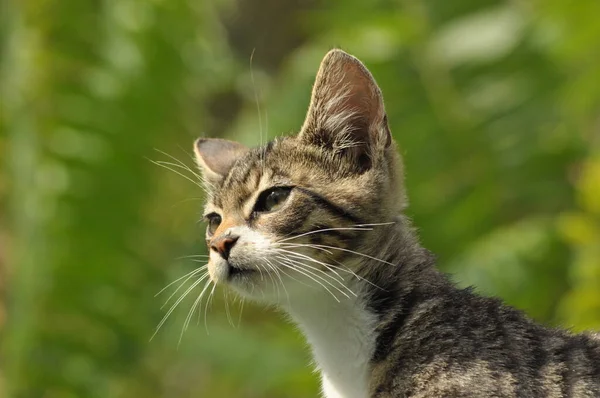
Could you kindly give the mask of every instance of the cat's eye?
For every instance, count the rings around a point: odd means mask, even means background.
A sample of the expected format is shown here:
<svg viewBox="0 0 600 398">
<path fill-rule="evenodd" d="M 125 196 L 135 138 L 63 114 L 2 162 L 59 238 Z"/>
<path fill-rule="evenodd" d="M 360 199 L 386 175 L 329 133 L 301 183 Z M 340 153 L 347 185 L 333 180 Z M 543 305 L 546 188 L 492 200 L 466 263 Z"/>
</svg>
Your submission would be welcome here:
<svg viewBox="0 0 600 398">
<path fill-rule="evenodd" d="M 255 205 L 254 210 L 256 212 L 269 212 L 277 210 L 281 207 L 289 196 L 291 191 L 291 187 L 275 187 L 261 193 L 258 198 Z"/>
<path fill-rule="evenodd" d="M 207 220 L 208 224 L 208 234 L 212 236 L 215 232 L 221 223 L 222 220 L 220 215 L 216 213 L 210 213 L 203 217 Z"/>
</svg>

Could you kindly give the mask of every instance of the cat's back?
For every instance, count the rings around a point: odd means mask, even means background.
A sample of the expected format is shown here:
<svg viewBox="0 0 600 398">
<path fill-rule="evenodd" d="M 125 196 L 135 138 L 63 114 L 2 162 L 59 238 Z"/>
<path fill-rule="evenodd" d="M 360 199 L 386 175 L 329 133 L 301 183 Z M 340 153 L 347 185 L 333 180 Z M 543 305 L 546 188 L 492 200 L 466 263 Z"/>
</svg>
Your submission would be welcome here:
<svg viewBox="0 0 600 398">
<path fill-rule="evenodd" d="M 500 300 L 478 296 L 470 290 L 449 288 L 442 294 L 418 288 L 410 293 L 411 306 L 406 305 L 401 327 L 397 327 L 393 340 L 387 341 L 387 352 L 374 359 L 371 383 L 373 397 L 381 398 L 414 397 L 542 397 L 547 398 L 600 397 L 600 336 L 590 334 L 571 334 L 562 330 L 546 328 L 532 322 L 520 311 L 502 304 Z"/>
</svg>

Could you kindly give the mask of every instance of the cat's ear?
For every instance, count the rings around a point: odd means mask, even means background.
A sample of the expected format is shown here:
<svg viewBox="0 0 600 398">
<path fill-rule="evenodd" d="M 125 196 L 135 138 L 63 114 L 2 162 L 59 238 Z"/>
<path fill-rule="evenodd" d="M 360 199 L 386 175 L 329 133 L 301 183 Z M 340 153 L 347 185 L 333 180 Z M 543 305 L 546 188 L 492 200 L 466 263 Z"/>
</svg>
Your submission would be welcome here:
<svg viewBox="0 0 600 398">
<path fill-rule="evenodd" d="M 226 177 L 236 160 L 243 156 L 249 150 L 245 146 L 236 142 L 222 139 L 199 138 L 194 143 L 194 149 L 196 160 L 203 174 L 204 179 L 212 186 L 218 185 Z"/>
<path fill-rule="evenodd" d="M 350 149 L 352 154 L 366 162 L 375 150 L 387 148 L 391 143 L 391 135 L 387 122 L 382 94 L 372 75 L 358 59 L 336 48 L 327 53 L 320 66 L 313 89 L 311 101 L 306 118 L 299 136 L 305 142 L 329 147 L 339 150 L 345 150 Z"/>
</svg>

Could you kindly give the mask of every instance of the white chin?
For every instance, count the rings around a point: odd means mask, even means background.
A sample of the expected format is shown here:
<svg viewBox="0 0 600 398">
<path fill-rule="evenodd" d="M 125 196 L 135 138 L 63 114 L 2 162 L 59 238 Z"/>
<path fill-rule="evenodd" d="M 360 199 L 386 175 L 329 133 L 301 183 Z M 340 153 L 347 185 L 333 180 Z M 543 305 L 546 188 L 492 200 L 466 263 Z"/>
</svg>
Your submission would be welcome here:
<svg viewBox="0 0 600 398">
<path fill-rule="evenodd" d="M 227 280 L 227 286 L 240 296 L 250 300 L 268 304 L 277 304 L 285 297 L 285 293 L 279 284 L 279 291 L 274 285 L 269 274 L 263 273 L 262 277 L 259 273 L 253 273 L 248 275 L 234 275 Z M 276 276 L 272 276 L 275 280 Z"/>
<path fill-rule="evenodd" d="M 212 281 L 216 284 L 230 288 L 243 297 L 255 300 L 260 300 L 269 289 L 266 285 L 266 281 L 269 277 L 266 275 L 261 276 L 258 272 L 254 273 L 232 273 L 231 267 L 226 260 L 219 257 L 215 257 L 211 256 L 211 260 L 208 266 L 209 274 Z"/>
<path fill-rule="evenodd" d="M 208 266 L 209 272 L 210 277 L 213 282 L 217 284 L 226 284 L 229 274 L 229 266 L 225 260 L 219 259 L 216 261 L 212 258 Z"/>
</svg>

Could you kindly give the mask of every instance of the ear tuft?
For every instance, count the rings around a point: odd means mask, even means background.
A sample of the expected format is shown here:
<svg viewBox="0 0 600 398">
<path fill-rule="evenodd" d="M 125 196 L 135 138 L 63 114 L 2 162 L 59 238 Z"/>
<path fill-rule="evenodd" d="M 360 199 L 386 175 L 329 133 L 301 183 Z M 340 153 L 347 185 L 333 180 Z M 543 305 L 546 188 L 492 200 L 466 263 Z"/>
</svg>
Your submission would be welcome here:
<svg viewBox="0 0 600 398">
<path fill-rule="evenodd" d="M 339 49 L 334 49 L 327 53 L 320 66 L 313 89 L 311 101 L 307 115 L 299 136 L 307 143 L 333 149 L 339 152 L 351 153 L 356 161 L 373 157 L 375 151 L 388 147 L 391 143 L 391 136 L 387 123 L 382 94 L 372 75 L 364 65 L 356 58 Z"/>
<path fill-rule="evenodd" d="M 221 183 L 224 178 L 226 177 L 234 163 L 248 151 L 248 147 L 236 142 L 222 139 L 200 138 L 194 142 L 194 151 L 196 156 L 196 160 L 202 172 L 205 179 L 210 185 L 215 186 Z"/>
</svg>

